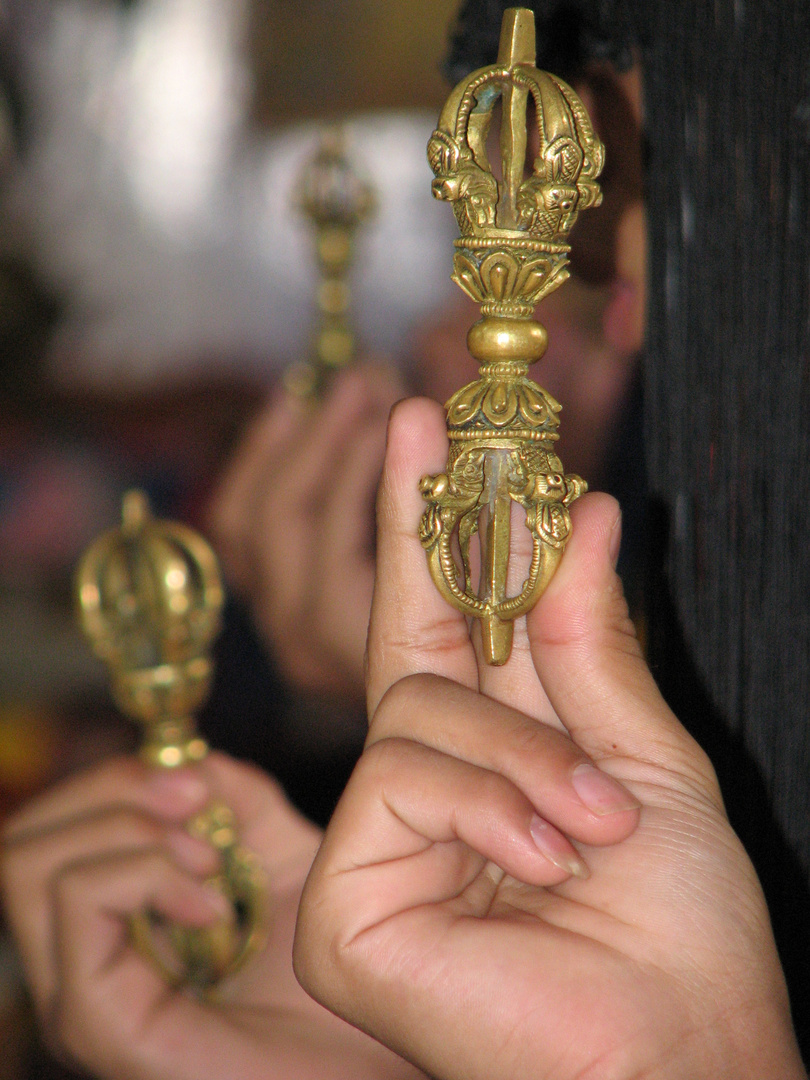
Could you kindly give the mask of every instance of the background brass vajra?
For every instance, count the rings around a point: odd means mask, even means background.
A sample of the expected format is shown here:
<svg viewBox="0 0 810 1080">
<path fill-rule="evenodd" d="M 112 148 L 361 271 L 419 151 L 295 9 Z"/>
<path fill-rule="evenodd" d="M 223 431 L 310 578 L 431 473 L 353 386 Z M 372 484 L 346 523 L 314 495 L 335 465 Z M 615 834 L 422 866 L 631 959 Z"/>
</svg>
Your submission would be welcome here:
<svg viewBox="0 0 810 1080">
<path fill-rule="evenodd" d="M 434 197 L 451 203 L 462 235 L 456 242 L 453 280 L 481 306 L 482 319 L 469 330 L 467 344 L 480 366 L 478 379 L 455 393 L 446 404 L 450 449 L 446 472 L 421 479 L 421 491 L 428 504 L 420 523 L 420 538 L 426 550 L 431 574 L 442 595 L 463 613 L 481 620 L 484 654 L 490 664 L 504 664 L 510 655 L 514 619 L 528 612 L 544 590 L 560 559 L 572 527 L 568 507 L 588 487 L 580 477 L 566 474 L 554 450 L 561 406 L 527 375 L 529 366 L 546 352 L 547 331 L 531 317 L 538 302 L 567 279 L 568 234 L 581 209 L 600 204 L 601 194 L 597 181 L 605 154 L 579 98 L 562 80 L 535 68 L 535 29 L 533 12 L 515 7 L 504 14 L 497 64 L 474 72 L 452 90 L 428 146 Z M 516 595 L 507 596 L 512 505 L 522 506 L 533 547 L 523 586 Z M 474 588 L 469 554 L 471 537 L 478 531 L 482 536 L 480 584 Z M 492 119 L 500 105 L 499 177 L 490 166 Z M 454 554 L 454 541 L 459 547 L 461 567 Z"/>
<path fill-rule="evenodd" d="M 304 362 L 292 364 L 285 373 L 285 385 L 294 395 L 305 398 L 321 394 L 331 374 L 350 365 L 356 357 L 357 343 L 350 316 L 351 292 L 349 276 L 354 250 L 356 232 L 374 210 L 374 195 L 371 186 L 355 172 L 347 152 L 345 131 L 338 123 L 324 128 L 316 153 L 306 164 L 296 184 L 295 203 L 313 225 L 319 280 L 316 297 L 319 318 L 310 358 Z"/>
<path fill-rule="evenodd" d="M 134 490 L 124 496 L 122 525 L 103 534 L 86 551 L 76 573 L 76 591 L 81 625 L 95 652 L 108 664 L 114 698 L 122 710 L 142 723 L 146 732 L 140 755 L 150 766 L 172 768 L 202 760 L 208 746 L 195 730 L 194 714 L 209 694 L 213 667 L 208 653 L 219 629 L 224 594 L 214 552 L 201 536 L 183 524 L 153 519 L 144 494 Z M 238 843 L 233 814 L 225 805 L 214 803 L 189 824 L 190 832 L 210 842 L 220 853 L 220 870 L 213 882 L 232 901 L 232 918 L 205 930 L 166 923 L 156 912 L 142 911 L 131 920 L 134 944 L 156 964 L 170 983 L 205 991 L 242 965 L 261 941 L 266 917 L 264 876 L 255 857 Z"/>
</svg>

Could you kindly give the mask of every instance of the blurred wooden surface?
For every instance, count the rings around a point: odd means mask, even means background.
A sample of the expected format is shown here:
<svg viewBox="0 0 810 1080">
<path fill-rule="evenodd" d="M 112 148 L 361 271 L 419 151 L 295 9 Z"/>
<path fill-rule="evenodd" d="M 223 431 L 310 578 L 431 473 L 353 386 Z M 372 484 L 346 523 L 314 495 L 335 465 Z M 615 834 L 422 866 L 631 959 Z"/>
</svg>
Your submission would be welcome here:
<svg viewBox="0 0 810 1080">
<path fill-rule="evenodd" d="M 248 45 L 249 57 L 254 76 L 253 119 L 261 127 L 271 127 L 300 118 L 335 116 L 369 109 L 426 107 L 439 109 L 448 90 L 440 70 L 448 34 L 461 0 L 315 0 L 253 0 Z"/>
</svg>

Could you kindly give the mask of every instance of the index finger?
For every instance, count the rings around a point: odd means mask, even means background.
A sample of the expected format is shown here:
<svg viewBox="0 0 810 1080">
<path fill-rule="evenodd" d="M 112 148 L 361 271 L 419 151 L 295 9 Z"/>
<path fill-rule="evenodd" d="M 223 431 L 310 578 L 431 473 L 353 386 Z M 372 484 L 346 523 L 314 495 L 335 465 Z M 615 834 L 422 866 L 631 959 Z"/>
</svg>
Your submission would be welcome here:
<svg viewBox="0 0 810 1080">
<path fill-rule="evenodd" d="M 210 796 L 209 785 L 198 768 L 188 767 L 167 772 L 150 768 L 133 756 L 118 756 L 104 761 L 80 773 L 71 776 L 23 806 L 3 826 L 3 840 L 6 844 L 20 842 L 37 833 L 95 813 L 105 808 L 130 806 L 170 820 L 183 821 L 202 808 Z"/>
<path fill-rule="evenodd" d="M 385 458 L 377 505 L 378 534 L 376 574 L 367 649 L 367 705 L 370 720 L 385 692 L 397 681 L 411 674 L 428 673 L 442 676 L 474 689 L 478 688 L 478 671 L 465 617 L 446 603 L 431 580 L 426 557 L 418 536 L 418 523 L 425 506 L 414 477 L 444 470 L 448 447 L 443 409 L 434 401 L 416 398 L 397 403 L 390 416 Z"/>
<path fill-rule="evenodd" d="M 232 580 L 240 589 L 250 588 L 252 576 L 252 560 L 249 553 L 250 541 L 249 524 L 254 518 L 264 479 L 280 451 L 299 432 L 304 416 L 303 403 L 283 394 L 276 394 L 249 424 L 231 459 L 226 465 L 219 479 L 207 512 L 208 525 Z"/>
</svg>

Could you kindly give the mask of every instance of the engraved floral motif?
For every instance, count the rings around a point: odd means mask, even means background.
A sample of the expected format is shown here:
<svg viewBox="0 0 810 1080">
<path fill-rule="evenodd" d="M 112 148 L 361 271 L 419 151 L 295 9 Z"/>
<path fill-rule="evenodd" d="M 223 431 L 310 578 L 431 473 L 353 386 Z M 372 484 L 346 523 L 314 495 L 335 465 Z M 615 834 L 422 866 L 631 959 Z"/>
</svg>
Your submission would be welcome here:
<svg viewBox="0 0 810 1080">
<path fill-rule="evenodd" d="M 478 427 L 502 429 L 512 426 L 528 427 L 554 438 L 559 424 L 558 415 L 562 408 L 551 395 L 532 380 L 524 377 L 513 379 L 498 379 L 482 378 L 468 384 L 453 395 L 446 404 L 448 426 L 468 429 Z"/>
<path fill-rule="evenodd" d="M 516 305 L 530 312 L 542 298 L 565 281 L 570 276 L 566 266 L 568 249 L 566 245 L 555 252 L 533 252 L 518 256 L 502 250 L 490 252 L 481 257 L 470 251 L 460 250 L 455 253 L 453 279 L 473 300 L 494 310 L 511 305 Z"/>
</svg>

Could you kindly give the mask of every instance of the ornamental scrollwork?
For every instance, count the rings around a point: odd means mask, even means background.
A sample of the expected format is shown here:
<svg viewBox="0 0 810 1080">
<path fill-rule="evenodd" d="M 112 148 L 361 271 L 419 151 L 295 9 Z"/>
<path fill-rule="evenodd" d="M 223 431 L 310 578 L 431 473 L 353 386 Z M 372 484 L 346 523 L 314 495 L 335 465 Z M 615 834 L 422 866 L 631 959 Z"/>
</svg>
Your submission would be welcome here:
<svg viewBox="0 0 810 1080">
<path fill-rule="evenodd" d="M 512 621 L 530 610 L 548 583 L 560 559 L 571 530 L 570 504 L 588 488 L 580 477 L 566 473 L 553 447 L 558 438 L 560 403 L 527 376 L 528 366 L 543 355 L 548 337 L 532 316 L 535 305 L 568 278 L 568 233 L 582 210 L 601 201 L 598 178 L 605 154 L 581 102 L 567 83 L 534 67 L 534 17 L 530 10 L 517 8 L 505 12 L 497 64 L 474 72 L 451 92 L 428 146 L 434 196 L 451 203 L 460 229 L 453 261 L 453 280 L 481 307 L 482 319 L 469 329 L 468 346 L 480 365 L 479 378 L 458 390 L 446 404 L 450 449 L 445 472 L 422 478 L 420 489 L 427 504 L 418 529 L 433 580 L 444 597 L 463 614 L 481 620 L 483 654 L 489 663 L 504 664 L 511 649 Z M 507 595 L 512 509 L 522 506 L 531 540 L 531 553 L 521 588 L 513 595 Z M 501 102 L 500 168 L 494 173 L 488 156 L 495 144 L 490 131 L 498 98 Z M 474 581 L 470 546 L 477 533 L 481 542 L 480 581 Z"/>
</svg>

